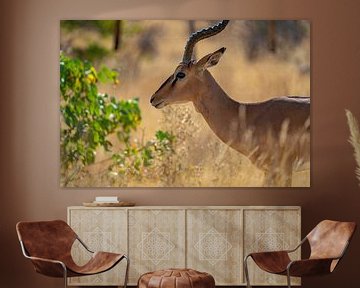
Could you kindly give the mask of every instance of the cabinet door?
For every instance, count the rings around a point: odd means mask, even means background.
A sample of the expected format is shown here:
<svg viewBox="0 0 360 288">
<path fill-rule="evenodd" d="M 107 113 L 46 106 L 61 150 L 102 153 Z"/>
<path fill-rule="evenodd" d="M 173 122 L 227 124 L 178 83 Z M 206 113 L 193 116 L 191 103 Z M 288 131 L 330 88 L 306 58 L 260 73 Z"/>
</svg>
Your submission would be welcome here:
<svg viewBox="0 0 360 288">
<path fill-rule="evenodd" d="M 169 268 L 185 268 L 185 210 L 143 209 L 129 210 L 129 254 L 131 261 L 130 277 L 129 279 L 131 284 L 136 284 L 140 275 L 146 272 Z"/>
<path fill-rule="evenodd" d="M 243 257 L 242 250 L 242 242 L 243 238 L 242 225 L 242 210 L 219 210 L 221 209 L 211 210 L 187 210 L 187 266 L 196 270 L 208 272 L 214 276 L 217 285 L 238 285 L 242 283 L 242 262 Z"/>
<path fill-rule="evenodd" d="M 125 209 L 105 209 L 70 209 L 68 217 L 69 224 L 89 248 L 94 251 L 102 251 L 118 253 L 127 253 L 127 217 Z M 107 272 L 91 276 L 69 278 L 69 285 L 97 285 L 101 286 L 106 285 L 122 285 L 124 280 L 126 261 L 122 261 L 116 266 Z M 83 264 L 89 260 L 90 256 L 88 252 L 76 241 L 71 252 L 76 263 Z"/>
<path fill-rule="evenodd" d="M 244 210 L 244 229 L 245 233 L 244 238 L 244 254 L 246 255 L 252 252 L 283 250 L 295 248 L 301 242 L 300 219 L 300 209 L 266 209 L 250 210 Z M 252 285 L 286 285 L 286 277 L 267 273 L 263 271 L 254 263 L 252 259 L 248 259 L 250 281 Z M 300 259 L 301 255 L 300 248 L 296 253 L 292 253 L 292 258 Z M 292 284 L 297 285 L 301 284 L 299 278 L 292 278 Z"/>
</svg>

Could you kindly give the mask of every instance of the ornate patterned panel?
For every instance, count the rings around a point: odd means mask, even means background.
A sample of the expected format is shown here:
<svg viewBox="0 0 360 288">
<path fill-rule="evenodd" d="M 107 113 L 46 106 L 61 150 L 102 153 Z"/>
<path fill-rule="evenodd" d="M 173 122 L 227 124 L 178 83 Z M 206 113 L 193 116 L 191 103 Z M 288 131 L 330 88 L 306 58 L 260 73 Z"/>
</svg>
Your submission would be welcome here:
<svg viewBox="0 0 360 288">
<path fill-rule="evenodd" d="M 300 228 L 300 210 L 296 210 L 278 209 L 274 210 L 268 209 L 264 209 L 260 210 L 244 210 L 244 254 L 247 255 L 248 253 L 255 252 L 281 250 L 295 248 L 300 242 L 301 233 Z M 267 273 L 258 268 L 250 258 L 249 261 L 249 271 L 250 281 L 252 285 L 286 285 L 286 277 Z M 301 254 L 299 249 L 296 253 L 292 253 L 292 258 L 300 260 Z M 300 280 L 297 278 L 292 278 L 292 284 L 300 284 Z"/>
<path fill-rule="evenodd" d="M 73 228 L 88 245 L 94 250 L 102 250 L 127 253 L 131 260 L 129 285 L 136 285 L 140 274 L 150 271 L 166 268 L 182 268 L 186 267 L 208 272 L 215 277 L 217 285 L 244 285 L 243 268 L 243 256 L 250 252 L 258 251 L 287 249 L 296 246 L 300 240 L 300 209 L 296 207 L 246 207 L 239 206 L 230 208 L 224 207 L 160 207 L 108 208 L 94 208 L 72 207 L 68 209 L 68 221 Z M 121 263 L 116 269 L 94 276 L 70 279 L 70 285 L 94 286 L 121 285 L 123 281 L 125 263 Z M 272 286 L 284 285 L 287 277 L 275 276 L 264 272 L 256 267 L 249 261 L 250 275 L 252 284 Z M 89 255 L 76 243 L 73 248 L 73 256 L 79 264 L 87 262 Z M 300 284 L 297 279 L 293 284 Z M 300 258 L 300 252 L 295 257 Z"/>
<path fill-rule="evenodd" d="M 131 284 L 136 284 L 140 275 L 146 272 L 151 271 L 168 268 L 185 268 L 185 210 L 165 210 L 135 209 L 129 211 L 129 254 L 131 261 L 131 266 L 129 280 Z"/>
<path fill-rule="evenodd" d="M 242 261 L 243 257 L 242 248 L 242 212 L 240 208 L 239 210 L 187 210 L 187 267 L 197 270 L 207 272 L 213 275 L 217 285 L 237 285 L 243 282 L 242 277 Z"/>
<path fill-rule="evenodd" d="M 89 248 L 94 251 L 103 251 L 119 253 L 127 253 L 127 214 L 125 209 L 103 209 L 87 209 L 69 210 L 68 220 L 70 225 Z M 69 285 L 122 285 L 124 280 L 125 268 L 125 261 L 123 261 L 110 271 L 92 276 L 79 277 L 69 278 Z M 89 258 L 89 253 L 83 248 L 79 242 L 75 242 L 72 250 L 72 254 L 75 261 L 80 264 L 86 263 Z"/>
</svg>

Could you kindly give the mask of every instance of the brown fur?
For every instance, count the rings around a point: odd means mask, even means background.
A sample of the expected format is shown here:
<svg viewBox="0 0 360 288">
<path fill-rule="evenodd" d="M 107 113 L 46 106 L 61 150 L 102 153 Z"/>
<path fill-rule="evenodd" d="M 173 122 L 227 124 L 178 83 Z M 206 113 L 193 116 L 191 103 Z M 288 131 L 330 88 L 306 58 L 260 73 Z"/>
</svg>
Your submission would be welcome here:
<svg viewBox="0 0 360 288">
<path fill-rule="evenodd" d="M 198 112 L 202 114 L 209 126 L 218 137 L 225 143 L 249 158 L 256 166 L 264 171 L 268 176 L 265 180 L 268 185 L 273 185 L 272 180 L 276 174 L 282 173 L 284 175 L 276 175 L 285 178 L 285 185 L 291 185 L 292 171 L 299 171 L 307 167 L 310 160 L 310 97 L 277 97 L 263 102 L 251 103 L 240 103 L 230 98 L 223 90 L 208 71 L 207 68 L 217 64 L 225 49 L 221 48 L 213 53 L 206 55 L 196 63 L 181 64 L 176 68 L 175 72 L 154 94 L 151 98 L 151 102 L 154 107 L 158 108 L 177 103 L 192 102 Z M 183 72 L 186 76 L 180 80 L 176 76 L 178 72 Z M 275 153 L 280 154 L 274 158 Z"/>
</svg>

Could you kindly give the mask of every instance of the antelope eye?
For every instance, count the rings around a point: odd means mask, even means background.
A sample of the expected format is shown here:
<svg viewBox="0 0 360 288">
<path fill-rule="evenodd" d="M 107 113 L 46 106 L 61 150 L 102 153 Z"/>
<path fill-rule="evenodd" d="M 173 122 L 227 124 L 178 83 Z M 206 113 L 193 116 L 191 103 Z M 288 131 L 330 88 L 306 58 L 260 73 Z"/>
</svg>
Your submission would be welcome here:
<svg viewBox="0 0 360 288">
<path fill-rule="evenodd" d="M 185 77 L 185 73 L 181 72 L 179 72 L 176 74 L 176 78 L 181 79 Z"/>
</svg>

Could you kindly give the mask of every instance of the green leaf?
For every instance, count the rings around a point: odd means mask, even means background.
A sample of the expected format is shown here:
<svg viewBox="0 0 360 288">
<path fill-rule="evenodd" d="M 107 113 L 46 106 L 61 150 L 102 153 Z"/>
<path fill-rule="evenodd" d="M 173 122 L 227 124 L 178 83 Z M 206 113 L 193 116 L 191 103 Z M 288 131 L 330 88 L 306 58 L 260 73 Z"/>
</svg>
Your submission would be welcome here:
<svg viewBox="0 0 360 288">
<path fill-rule="evenodd" d="M 77 59 L 72 59 L 60 52 L 60 99 L 61 127 L 60 136 L 61 166 L 62 172 L 66 173 L 68 168 L 83 167 L 96 162 L 96 152 L 100 147 L 109 152 L 112 147 L 116 147 L 117 151 L 111 155 L 113 161 L 109 169 L 121 175 L 133 174 L 139 176 L 143 174 L 144 168 L 152 166 L 156 158 L 160 159 L 166 155 L 174 152 L 172 147 L 175 137 L 170 133 L 160 130 L 156 132 L 155 138 L 143 145 L 136 141 L 132 137 L 133 132 L 137 130 L 142 121 L 139 99 L 124 100 L 99 92 L 98 83 L 116 83 L 119 74 L 104 65 L 98 72 L 90 62 Z M 114 138 L 110 135 L 117 135 L 118 142 L 114 143 Z"/>
</svg>

